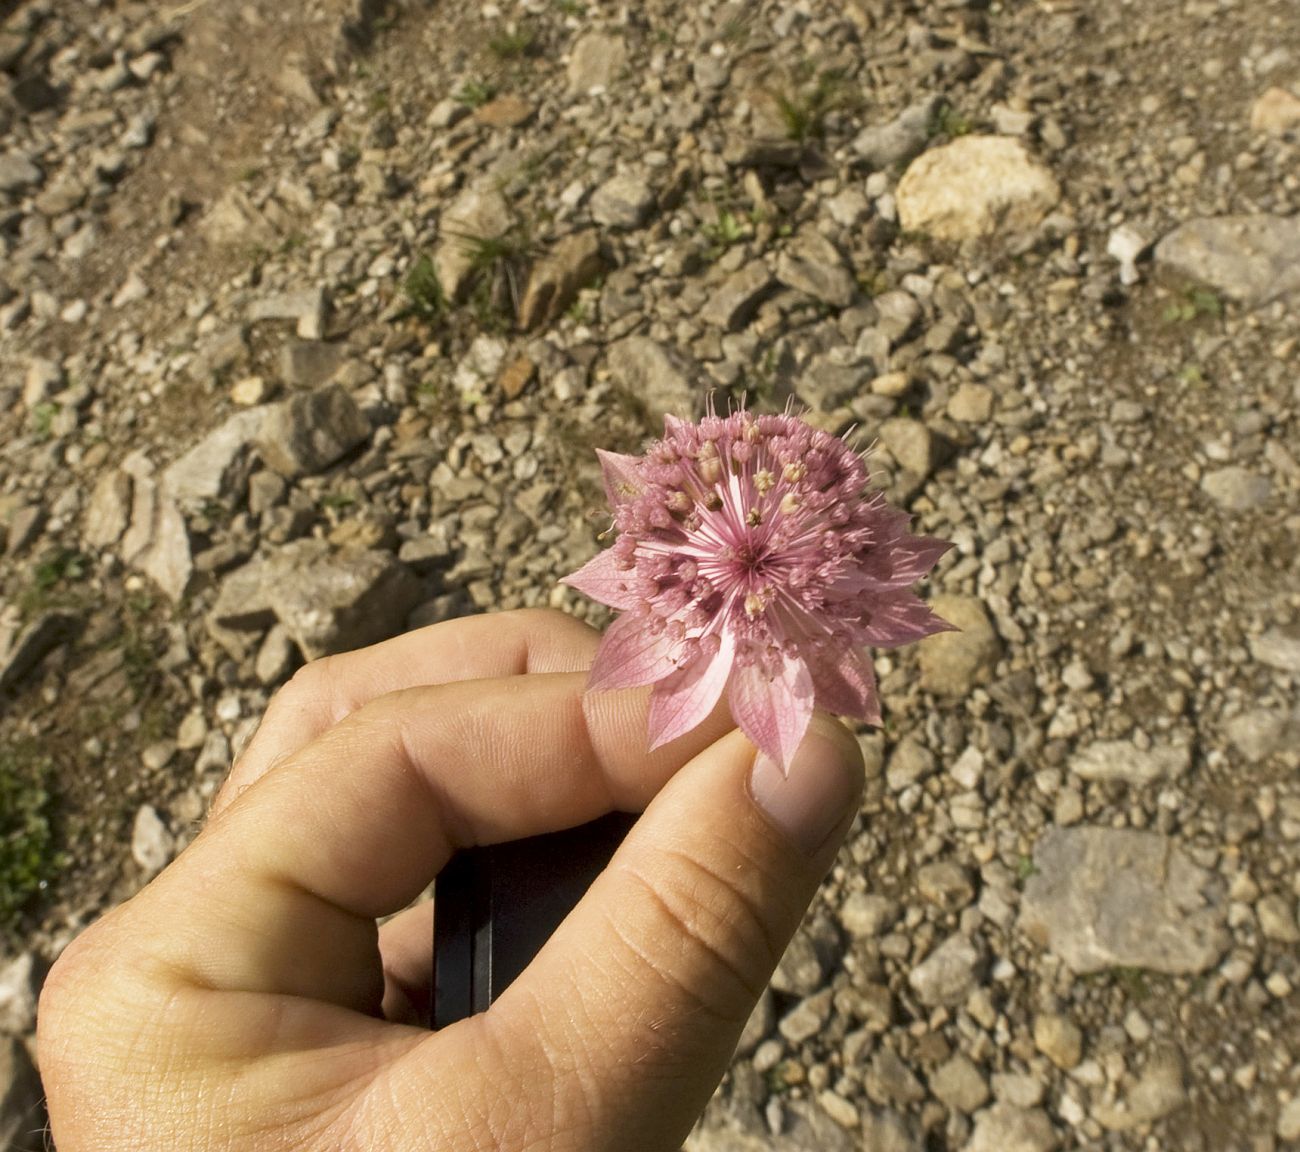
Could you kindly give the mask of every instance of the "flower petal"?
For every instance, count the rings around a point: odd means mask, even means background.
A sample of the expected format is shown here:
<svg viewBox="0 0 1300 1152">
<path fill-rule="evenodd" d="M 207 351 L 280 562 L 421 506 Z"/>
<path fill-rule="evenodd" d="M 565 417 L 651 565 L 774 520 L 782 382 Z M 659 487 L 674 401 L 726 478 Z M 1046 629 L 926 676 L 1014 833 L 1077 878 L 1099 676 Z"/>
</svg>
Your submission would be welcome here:
<svg viewBox="0 0 1300 1152">
<path fill-rule="evenodd" d="M 723 631 L 721 648 L 711 656 L 700 656 L 692 663 L 656 685 L 651 695 L 648 726 L 652 751 L 696 727 L 707 718 L 720 698 L 732 670 L 735 653 L 734 639 L 729 632 Z"/>
<path fill-rule="evenodd" d="M 836 663 L 828 662 L 812 666 L 811 672 L 815 688 L 815 703 L 817 708 L 878 726 L 882 722 L 874 670 L 869 656 L 862 652 L 846 651 Z"/>
<path fill-rule="evenodd" d="M 563 578 L 561 582 L 567 584 L 595 601 L 615 609 L 625 610 L 637 607 L 641 599 L 629 590 L 628 583 L 634 572 L 618 567 L 617 560 L 613 549 L 605 549 L 577 571 Z"/>
<path fill-rule="evenodd" d="M 926 602 L 909 592 L 881 598 L 871 605 L 870 619 L 864 631 L 864 643 L 875 647 L 894 648 L 939 632 L 958 630 L 953 626 L 934 614 Z"/>
<path fill-rule="evenodd" d="M 890 549 L 891 570 L 890 585 L 897 587 L 910 586 L 928 574 L 940 558 L 954 546 L 951 542 L 932 537 L 904 536 L 893 543 Z"/>
<path fill-rule="evenodd" d="M 623 614 L 610 625 L 600 643 L 588 681 L 588 690 L 608 690 L 642 686 L 653 683 L 675 672 L 677 668 L 676 659 L 681 653 L 681 641 L 672 641 L 664 630 L 652 634 L 645 617 L 633 614 Z"/>
<path fill-rule="evenodd" d="M 612 508 L 617 508 L 640 494 L 644 486 L 640 477 L 640 467 L 643 458 L 597 449 L 597 454 L 600 462 L 606 495 Z"/>
<path fill-rule="evenodd" d="M 733 718 L 751 742 L 787 772 L 792 758 L 806 732 L 814 707 L 814 688 L 808 668 L 801 659 L 787 657 L 777 678 L 769 679 L 757 664 L 740 667 L 731 678 L 729 697 Z"/>
</svg>

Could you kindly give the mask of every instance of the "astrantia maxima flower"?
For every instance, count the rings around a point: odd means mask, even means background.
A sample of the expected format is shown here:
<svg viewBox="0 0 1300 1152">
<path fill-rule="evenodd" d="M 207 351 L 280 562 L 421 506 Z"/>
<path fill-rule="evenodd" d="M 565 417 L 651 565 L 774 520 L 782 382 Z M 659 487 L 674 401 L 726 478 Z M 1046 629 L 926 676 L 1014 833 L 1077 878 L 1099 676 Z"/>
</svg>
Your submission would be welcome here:
<svg viewBox="0 0 1300 1152">
<path fill-rule="evenodd" d="M 565 581 L 593 599 L 621 612 L 600 643 L 588 684 L 591 691 L 653 685 L 648 719 L 652 749 L 698 726 L 726 691 L 733 720 L 756 746 L 786 769 L 816 707 L 873 724 L 881 722 L 869 646 L 892 648 L 949 628 L 910 589 L 950 546 L 946 541 L 907 534 L 908 516 L 869 491 L 865 462 L 842 440 L 812 428 L 792 415 L 755 415 L 742 411 L 725 418 L 709 415 L 697 425 L 668 416 L 665 435 L 641 457 L 599 452 L 607 494 L 614 510 L 617 540 Z"/>
</svg>

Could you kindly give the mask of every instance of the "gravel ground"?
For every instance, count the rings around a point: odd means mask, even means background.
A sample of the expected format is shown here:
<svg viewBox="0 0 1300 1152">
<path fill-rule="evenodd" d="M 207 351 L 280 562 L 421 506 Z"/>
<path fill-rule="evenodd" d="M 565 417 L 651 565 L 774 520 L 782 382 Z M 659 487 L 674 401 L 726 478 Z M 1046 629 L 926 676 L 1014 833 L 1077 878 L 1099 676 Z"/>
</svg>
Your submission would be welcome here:
<svg viewBox="0 0 1300 1152">
<path fill-rule="evenodd" d="M 302 661 L 470 612 L 546 604 L 605 619 L 556 580 L 593 554 L 603 522 L 594 446 L 634 451 L 668 412 L 697 413 L 709 394 L 768 410 L 794 399 L 820 427 L 857 434 L 879 482 L 928 532 L 955 540 L 927 593 L 962 630 L 879 660 L 885 729 L 861 734 L 871 776 L 861 820 L 756 1014 L 690 1149 L 1038 1152 L 1070 1148 L 1264 1152 L 1300 1142 L 1300 564 L 1300 18 L 1287 0 L 701 2 L 271 3 L 0 0 L 0 777 L 17 782 L 3 832 L 39 849 L 6 921 L 0 977 L 0 1141 L 31 1126 L 38 1095 L 29 1060 L 35 987 L 57 951 L 103 909 L 131 894 L 183 847 L 270 696 Z"/>
</svg>

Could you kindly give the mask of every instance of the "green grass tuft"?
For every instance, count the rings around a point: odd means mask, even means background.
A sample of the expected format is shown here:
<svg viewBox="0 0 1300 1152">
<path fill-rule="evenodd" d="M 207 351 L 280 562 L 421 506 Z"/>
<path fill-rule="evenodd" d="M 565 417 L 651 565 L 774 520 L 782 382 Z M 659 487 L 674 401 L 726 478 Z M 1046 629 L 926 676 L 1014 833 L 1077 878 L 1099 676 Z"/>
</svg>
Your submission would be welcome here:
<svg viewBox="0 0 1300 1152">
<path fill-rule="evenodd" d="M 27 747 L 0 747 L 0 932 L 7 936 L 16 936 L 24 912 L 66 865 L 66 857 L 57 847 L 53 818 L 54 799 L 51 792 L 53 775 L 52 762 Z"/>
</svg>

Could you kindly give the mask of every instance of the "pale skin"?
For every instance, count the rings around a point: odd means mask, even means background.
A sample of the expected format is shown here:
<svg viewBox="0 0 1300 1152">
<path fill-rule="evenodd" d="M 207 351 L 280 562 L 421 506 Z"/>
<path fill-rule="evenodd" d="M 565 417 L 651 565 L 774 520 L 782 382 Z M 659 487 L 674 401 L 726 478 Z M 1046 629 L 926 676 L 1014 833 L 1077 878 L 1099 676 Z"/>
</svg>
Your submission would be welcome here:
<svg viewBox="0 0 1300 1152">
<path fill-rule="evenodd" d="M 54 965 L 40 1000 L 37 1051 L 59 1152 L 158 1149 L 173 1152 L 357 1152 L 677 1150 L 723 1073 L 743 1024 L 830 865 L 857 808 L 862 764 L 851 734 L 819 714 L 805 748 L 841 779 L 832 790 L 843 811 L 819 814 L 829 832 L 792 831 L 756 801 L 755 751 L 720 710 L 703 726 L 652 754 L 645 753 L 647 690 L 582 694 L 598 634 L 560 613 L 532 611 L 457 621 L 307 666 L 274 700 L 256 737 L 230 774 L 199 837 L 160 877 L 79 936 Z M 487 1012 L 434 1033 L 419 1028 L 431 963 L 431 905 L 407 908 L 456 849 L 574 826 L 614 809 L 646 812 L 607 870 L 520 979 Z M 810 794 L 785 805 L 791 812 L 818 800 Z"/>
</svg>

